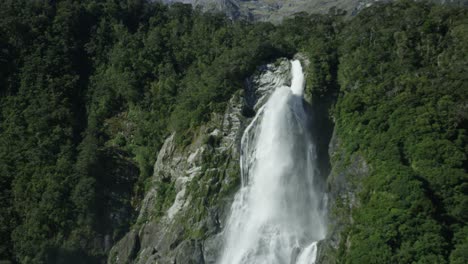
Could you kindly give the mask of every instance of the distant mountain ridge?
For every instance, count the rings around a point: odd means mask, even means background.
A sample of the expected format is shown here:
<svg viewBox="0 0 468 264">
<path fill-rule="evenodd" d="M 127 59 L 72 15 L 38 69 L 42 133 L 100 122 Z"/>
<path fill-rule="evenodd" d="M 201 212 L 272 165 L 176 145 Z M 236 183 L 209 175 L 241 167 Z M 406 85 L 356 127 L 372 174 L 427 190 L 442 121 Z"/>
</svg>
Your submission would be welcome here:
<svg viewBox="0 0 468 264">
<path fill-rule="evenodd" d="M 322 14 L 331 12 L 341 14 L 354 15 L 364 8 L 368 7 L 376 3 L 390 2 L 392 0 L 159 0 L 162 2 L 168 4 L 180 2 L 200 7 L 205 11 L 225 13 L 229 17 L 233 19 L 244 19 L 256 21 L 264 21 L 279 22 L 284 18 L 299 12 L 316 13 Z M 468 0 L 432 0 L 431 2 L 461 6 L 468 6 Z"/>
</svg>

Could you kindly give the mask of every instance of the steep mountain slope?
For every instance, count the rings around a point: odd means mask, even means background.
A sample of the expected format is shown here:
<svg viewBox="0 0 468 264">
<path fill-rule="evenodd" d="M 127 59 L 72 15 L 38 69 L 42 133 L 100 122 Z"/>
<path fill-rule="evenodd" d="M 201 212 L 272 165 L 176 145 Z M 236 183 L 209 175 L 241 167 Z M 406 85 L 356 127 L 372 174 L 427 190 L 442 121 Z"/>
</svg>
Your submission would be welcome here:
<svg viewBox="0 0 468 264">
<path fill-rule="evenodd" d="M 468 233 L 466 212 L 468 208 L 467 139 L 467 61 L 468 51 L 466 47 L 468 25 L 466 8 L 447 13 L 448 9 L 400 2 L 367 9 L 360 13 L 340 34 L 338 81 L 340 92 L 333 113 L 336 126 L 330 152 L 333 169 L 329 179 L 330 189 L 333 196 L 330 218 L 335 222 L 328 243 L 337 251 L 323 253 L 327 263 L 345 262 L 350 263 L 461 263 L 467 262 Z"/>
<path fill-rule="evenodd" d="M 225 13 L 229 17 L 236 19 L 238 18 L 251 20 L 279 22 L 285 17 L 291 16 L 292 14 L 300 12 L 315 13 L 328 13 L 331 8 L 335 8 L 334 12 L 346 12 L 353 14 L 374 1 L 360 0 L 332 0 L 334 1 L 304 0 L 293 1 L 285 0 L 165 0 L 164 3 L 174 3 L 178 2 L 190 4 L 201 8 L 206 11 L 212 11 Z"/>
<path fill-rule="evenodd" d="M 161 0 L 165 3 L 175 3 L 177 2 L 190 4 L 201 8 L 206 11 L 212 11 L 225 13 L 229 17 L 236 19 L 241 18 L 250 20 L 263 21 L 280 22 L 284 18 L 300 12 L 326 14 L 330 12 L 336 14 L 341 14 L 356 15 L 359 11 L 376 3 L 384 3 L 392 0 L 331 0 L 327 1 L 317 0 Z M 431 0 L 435 3 L 460 6 L 464 6 L 468 5 L 468 0 Z"/>
</svg>

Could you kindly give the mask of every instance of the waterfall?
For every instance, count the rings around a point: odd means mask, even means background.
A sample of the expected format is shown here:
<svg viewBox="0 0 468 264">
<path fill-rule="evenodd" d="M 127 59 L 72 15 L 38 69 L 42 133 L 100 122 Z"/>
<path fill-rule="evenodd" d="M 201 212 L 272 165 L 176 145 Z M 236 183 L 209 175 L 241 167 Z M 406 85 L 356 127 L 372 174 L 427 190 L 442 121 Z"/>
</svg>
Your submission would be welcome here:
<svg viewBox="0 0 468 264">
<path fill-rule="evenodd" d="M 300 62 L 296 60 L 291 62 L 291 70 L 292 78 L 291 87 L 277 87 L 263 107 L 259 111 L 244 133 L 241 144 L 241 163 L 242 185 L 235 197 L 231 208 L 231 212 L 223 232 L 224 244 L 218 264 L 315 264 L 317 249 L 317 242 L 325 237 L 325 228 L 323 207 L 322 203 L 324 195 L 316 186 L 318 171 L 316 164 L 315 146 L 310 136 L 310 122 L 303 103 L 304 77 Z"/>
</svg>

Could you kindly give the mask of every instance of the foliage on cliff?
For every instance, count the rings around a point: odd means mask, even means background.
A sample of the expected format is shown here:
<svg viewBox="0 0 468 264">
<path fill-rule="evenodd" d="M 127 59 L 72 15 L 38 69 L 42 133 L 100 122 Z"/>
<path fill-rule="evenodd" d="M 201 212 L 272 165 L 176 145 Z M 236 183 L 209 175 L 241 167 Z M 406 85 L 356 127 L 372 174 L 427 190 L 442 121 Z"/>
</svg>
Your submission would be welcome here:
<svg viewBox="0 0 468 264">
<path fill-rule="evenodd" d="M 342 246 L 341 259 L 347 263 L 466 263 L 468 244 L 467 214 L 468 210 L 467 142 L 468 56 L 468 13 L 466 9 L 448 9 L 436 6 L 406 2 L 400 2 L 365 10 L 346 26 L 340 34 L 338 79 L 341 92 L 334 112 L 336 119 L 337 131 L 348 153 L 361 153 L 371 165 L 371 175 L 362 183 L 363 190 L 359 195 L 361 204 L 353 213 L 354 225 L 350 227 Z"/>
<path fill-rule="evenodd" d="M 187 142 L 195 128 L 209 119 L 212 112 L 223 110 L 227 100 L 235 91 L 243 88 L 244 79 L 255 71 L 255 67 L 272 59 L 302 51 L 309 56 L 307 92 L 315 103 L 338 96 L 334 113 L 338 133 L 348 154 L 361 153 L 372 166 L 371 175 L 364 181 L 359 206 L 353 213 L 354 225 L 347 230 L 338 257 L 344 263 L 405 263 L 409 262 L 466 263 L 468 249 L 466 215 L 468 210 L 466 162 L 468 26 L 467 10 L 406 2 L 372 7 L 345 24 L 341 17 L 299 14 L 277 26 L 266 23 L 233 22 L 219 15 L 203 14 L 185 5 L 175 4 L 169 7 L 141 0 L 63 1 L 3 0 L 0 11 L 0 258 L 23 263 L 95 263 L 104 259 L 110 245 L 125 233 L 134 220 L 132 208 L 136 208 L 162 141 L 170 131 L 177 130 L 179 144 Z"/>
</svg>

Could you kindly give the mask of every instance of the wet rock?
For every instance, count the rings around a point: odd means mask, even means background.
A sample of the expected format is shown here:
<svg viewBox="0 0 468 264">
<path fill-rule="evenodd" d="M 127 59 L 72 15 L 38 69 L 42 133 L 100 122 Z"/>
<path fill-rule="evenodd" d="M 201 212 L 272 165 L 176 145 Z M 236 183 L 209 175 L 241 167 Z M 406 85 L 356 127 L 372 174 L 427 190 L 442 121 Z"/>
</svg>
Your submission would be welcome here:
<svg viewBox="0 0 468 264">
<path fill-rule="evenodd" d="M 180 246 L 177 248 L 176 259 L 175 263 L 192 264 L 204 263 L 202 247 L 200 242 L 196 241 L 189 240 L 188 242 L 187 240 L 182 242 Z"/>
<path fill-rule="evenodd" d="M 329 154 L 332 160 L 331 165 L 332 165 L 330 174 L 327 179 L 329 223 L 327 236 L 324 240 L 319 242 L 318 247 L 318 253 L 317 262 L 323 264 L 336 263 L 337 259 L 338 249 L 341 243 L 347 243 L 347 237 L 343 237 L 343 231 L 353 223 L 352 213 L 352 209 L 359 206 L 359 200 L 357 196 L 361 189 L 360 182 L 370 174 L 370 169 L 365 159 L 356 152 L 349 157 L 347 157 L 345 150 L 341 148 L 341 141 L 335 131 L 330 142 L 329 149 Z"/>
<path fill-rule="evenodd" d="M 140 248 L 140 243 L 138 235 L 135 231 L 131 231 L 124 236 L 114 247 L 110 253 L 109 262 L 114 263 L 124 263 L 122 264 L 130 263 L 134 260 Z"/>
</svg>

